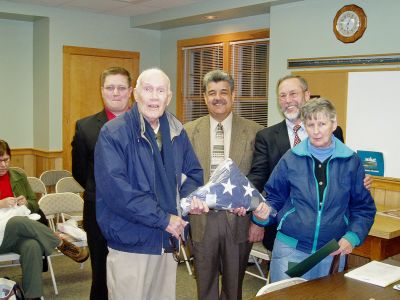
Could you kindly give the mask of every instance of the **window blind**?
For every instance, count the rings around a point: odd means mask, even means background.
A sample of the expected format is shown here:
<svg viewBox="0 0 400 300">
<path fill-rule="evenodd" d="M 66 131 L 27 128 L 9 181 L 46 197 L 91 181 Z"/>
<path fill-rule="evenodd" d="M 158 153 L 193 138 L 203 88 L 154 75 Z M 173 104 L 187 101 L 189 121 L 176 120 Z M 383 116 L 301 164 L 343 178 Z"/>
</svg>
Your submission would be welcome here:
<svg viewBox="0 0 400 300">
<path fill-rule="evenodd" d="M 263 126 L 267 126 L 268 120 L 268 77 L 269 55 L 269 39 L 259 39 L 257 40 L 252 40 L 233 42 L 230 43 L 230 71 L 235 80 L 236 102 L 234 106 L 234 112 L 241 116 L 255 121 Z"/>
<path fill-rule="evenodd" d="M 184 108 L 183 123 L 196 119 L 209 113 L 204 101 L 202 90 L 202 80 L 205 74 L 214 69 L 223 69 L 223 46 L 222 42 L 217 44 L 200 46 L 183 48 L 181 49 L 184 53 L 184 82 L 183 86 Z"/>
<path fill-rule="evenodd" d="M 185 47 L 186 46 L 178 47 L 182 54 L 181 67 L 180 71 L 182 75 L 181 92 L 181 111 L 180 116 L 183 123 L 194 120 L 209 113 L 204 102 L 202 91 L 202 80 L 205 74 L 211 70 L 228 68 L 228 72 L 234 77 L 236 98 L 233 110 L 236 114 L 255 121 L 262 125 L 267 126 L 268 120 L 268 85 L 269 63 L 269 39 L 262 37 L 254 39 L 246 38 L 238 40 L 237 36 L 231 35 L 232 39 L 223 37 L 210 43 L 201 42 Z"/>
</svg>

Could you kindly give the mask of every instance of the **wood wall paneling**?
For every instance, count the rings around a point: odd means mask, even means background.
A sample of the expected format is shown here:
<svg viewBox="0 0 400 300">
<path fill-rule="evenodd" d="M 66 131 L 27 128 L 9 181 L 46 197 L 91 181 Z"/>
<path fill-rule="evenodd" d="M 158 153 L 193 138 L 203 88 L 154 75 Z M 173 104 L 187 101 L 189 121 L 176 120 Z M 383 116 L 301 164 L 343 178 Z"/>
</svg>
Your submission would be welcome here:
<svg viewBox="0 0 400 300">
<path fill-rule="evenodd" d="M 63 169 L 62 164 L 62 151 L 47 151 L 32 149 L 13 149 L 12 152 L 12 156 L 11 165 L 19 167 L 24 169 L 28 176 L 34 176 L 39 177 L 42 172 L 46 170 L 56 169 L 61 170 Z"/>
<path fill-rule="evenodd" d="M 371 193 L 375 201 L 376 205 L 383 205 L 389 209 L 393 208 L 400 208 L 400 179 L 381 177 L 374 176 L 373 179 L 371 189 Z M 369 259 L 358 255 L 350 254 L 348 260 L 348 268 L 352 268 L 360 266 L 365 264 L 369 262 Z M 396 255 L 390 258 L 397 261 L 400 261 L 400 255 Z"/>
<path fill-rule="evenodd" d="M 384 177 L 373 177 L 372 187 L 371 188 L 371 192 L 377 205 L 383 205 L 388 208 L 400 208 L 400 179 Z"/>
</svg>

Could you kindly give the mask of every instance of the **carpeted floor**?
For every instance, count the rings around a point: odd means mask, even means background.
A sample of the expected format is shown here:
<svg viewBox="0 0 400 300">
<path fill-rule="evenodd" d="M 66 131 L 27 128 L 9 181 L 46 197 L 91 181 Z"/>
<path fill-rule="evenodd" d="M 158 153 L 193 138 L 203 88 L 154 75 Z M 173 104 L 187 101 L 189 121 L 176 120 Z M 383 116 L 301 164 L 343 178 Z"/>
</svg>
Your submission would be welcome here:
<svg viewBox="0 0 400 300">
<path fill-rule="evenodd" d="M 43 273 L 44 283 L 44 296 L 45 300 L 55 299 L 60 300 L 74 300 L 89 299 L 90 284 L 91 276 L 90 261 L 85 262 L 81 270 L 80 265 L 63 256 L 52 257 L 52 261 L 59 293 L 57 297 L 54 293 L 53 286 L 51 280 L 50 272 Z M 178 267 L 177 280 L 177 300 L 194 300 L 197 298 L 196 293 L 196 285 L 194 277 L 189 275 L 187 270 L 185 264 L 181 263 Z M 254 297 L 257 292 L 266 282 L 251 276 L 246 275 L 244 280 L 243 299 L 248 299 Z M 6 276 L 16 281 L 21 282 L 21 272 L 19 267 L 9 267 L 5 268 L 0 268 L 0 277 Z M 254 266 L 250 266 L 249 269 L 254 269 Z"/>
</svg>

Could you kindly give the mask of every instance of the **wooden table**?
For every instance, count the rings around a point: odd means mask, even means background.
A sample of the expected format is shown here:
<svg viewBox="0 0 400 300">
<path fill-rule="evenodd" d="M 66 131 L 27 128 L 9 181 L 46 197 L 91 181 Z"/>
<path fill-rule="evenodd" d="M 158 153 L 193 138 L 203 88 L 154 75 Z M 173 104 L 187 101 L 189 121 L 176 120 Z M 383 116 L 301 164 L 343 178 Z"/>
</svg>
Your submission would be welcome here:
<svg viewBox="0 0 400 300">
<path fill-rule="evenodd" d="M 375 220 L 367 238 L 361 246 L 355 248 L 352 253 L 361 256 L 380 261 L 397 254 L 400 254 L 400 220 L 392 217 L 384 216 L 378 214 L 375 216 Z M 386 210 L 386 208 L 382 206 L 377 206 L 378 211 Z"/>
<path fill-rule="evenodd" d="M 299 300 L 323 300 L 327 299 L 338 300 L 356 300 L 360 299 L 391 300 L 400 300 L 400 291 L 394 290 L 392 284 L 385 288 L 359 281 L 344 277 L 344 273 L 342 272 L 333 275 L 302 283 L 286 288 L 260 296 L 253 298 L 255 300 L 294 299 Z"/>
</svg>

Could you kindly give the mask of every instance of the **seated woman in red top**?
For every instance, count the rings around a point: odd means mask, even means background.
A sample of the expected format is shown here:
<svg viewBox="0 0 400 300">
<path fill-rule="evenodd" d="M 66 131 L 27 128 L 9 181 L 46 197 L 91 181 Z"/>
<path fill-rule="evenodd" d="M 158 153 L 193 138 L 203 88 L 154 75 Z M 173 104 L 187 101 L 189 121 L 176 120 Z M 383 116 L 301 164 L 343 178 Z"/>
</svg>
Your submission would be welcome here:
<svg viewBox="0 0 400 300">
<path fill-rule="evenodd" d="M 38 212 L 39 208 L 34 194 L 24 174 L 9 169 L 9 165 L 11 157 L 11 152 L 8 144 L 4 140 L 0 140 L 0 254 L 12 252 L 19 254 L 23 277 L 23 281 L 22 285 L 27 299 L 39 299 L 42 295 L 42 279 L 41 274 L 43 266 L 42 256 L 51 254 L 56 246 L 63 253 L 77 262 L 82 262 L 88 258 L 88 253 L 86 248 L 79 248 L 65 240 L 59 233 L 55 233 L 48 227 L 36 221 L 30 219 L 26 216 L 31 212 Z"/>
</svg>

